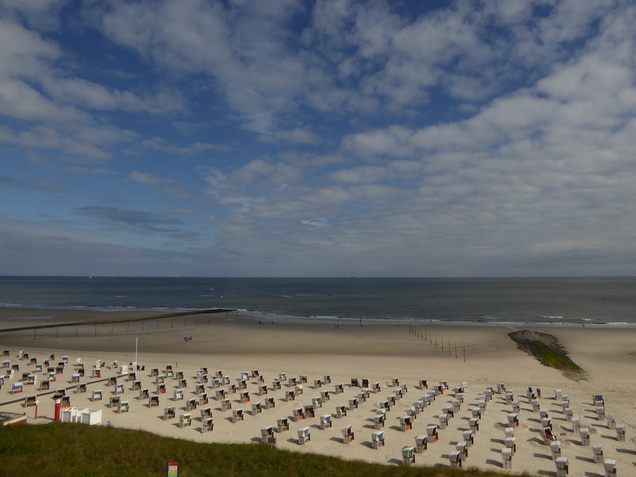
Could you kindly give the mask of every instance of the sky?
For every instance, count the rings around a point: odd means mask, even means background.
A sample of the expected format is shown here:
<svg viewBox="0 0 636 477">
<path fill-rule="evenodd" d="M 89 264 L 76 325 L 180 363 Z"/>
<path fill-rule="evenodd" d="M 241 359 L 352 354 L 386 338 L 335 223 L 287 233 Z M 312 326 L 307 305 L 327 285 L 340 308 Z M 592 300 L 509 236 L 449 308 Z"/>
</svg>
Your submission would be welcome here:
<svg viewBox="0 0 636 477">
<path fill-rule="evenodd" d="M 0 275 L 235 276 L 569 276 L 636 275 L 636 4 L 630 0 L 433 0 L 425 1 L 279 0 L 1 0 L 0 5 Z"/>
</svg>

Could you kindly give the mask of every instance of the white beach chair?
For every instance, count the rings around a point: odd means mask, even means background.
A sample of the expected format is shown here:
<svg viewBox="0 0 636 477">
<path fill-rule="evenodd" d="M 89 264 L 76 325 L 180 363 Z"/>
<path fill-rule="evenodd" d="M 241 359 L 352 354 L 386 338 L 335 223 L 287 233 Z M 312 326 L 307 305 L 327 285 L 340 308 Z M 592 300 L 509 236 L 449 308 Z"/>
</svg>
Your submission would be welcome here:
<svg viewBox="0 0 636 477">
<path fill-rule="evenodd" d="M 117 412 L 120 414 L 129 412 L 129 409 L 130 405 L 128 401 L 120 401 L 118 405 L 118 407 Z"/>
<path fill-rule="evenodd" d="M 625 431 L 625 426 L 623 425 L 616 425 L 617 441 L 625 441 L 626 432 Z"/>
<path fill-rule="evenodd" d="M 252 410 L 251 412 L 252 416 L 256 416 L 254 415 L 259 414 L 262 412 L 262 406 L 261 402 L 258 402 L 251 405 Z"/>
<path fill-rule="evenodd" d="M 328 415 L 324 415 L 320 416 L 320 428 L 324 430 L 332 427 L 332 415 L 330 414 L 326 414 Z"/>
<path fill-rule="evenodd" d="M 164 420 L 166 420 L 176 418 L 176 408 L 174 407 L 166 407 L 168 408 L 164 408 Z"/>
<path fill-rule="evenodd" d="M 436 443 L 439 437 L 438 432 L 438 426 L 436 425 L 431 425 L 427 426 L 427 430 L 428 442 L 430 443 Z"/>
<path fill-rule="evenodd" d="M 205 418 L 202 418 L 202 422 L 201 433 L 205 433 L 213 431 L 214 423 L 213 418 L 209 417 Z"/>
<path fill-rule="evenodd" d="M 179 423 L 179 427 L 182 428 L 187 427 L 192 425 L 192 416 L 189 412 L 185 414 L 181 414 L 180 416 Z"/>
<path fill-rule="evenodd" d="M 473 432 L 477 432 L 479 429 L 479 418 L 470 418 L 469 421 L 469 429 Z"/>
<path fill-rule="evenodd" d="M 410 465 L 415 463 L 415 451 L 414 447 L 406 446 L 404 447 L 403 447 L 401 452 L 402 454 L 402 461 L 404 465 L 410 466 Z"/>
<path fill-rule="evenodd" d="M 553 461 L 557 462 L 556 461 L 556 459 L 561 456 L 561 448 L 560 441 L 556 440 L 558 441 L 552 441 L 549 443 Z"/>
<path fill-rule="evenodd" d="M 343 443 L 348 444 L 354 440 L 354 433 L 353 433 L 351 425 L 349 425 L 342 428 L 341 427 L 341 432 L 343 436 L 342 441 L 343 439 Z"/>
<path fill-rule="evenodd" d="M 516 452 L 516 438 L 514 437 L 506 437 L 504 441 L 505 447 L 511 449 L 513 456 Z"/>
<path fill-rule="evenodd" d="M 385 445 L 384 434 L 383 430 L 378 432 L 376 432 L 372 433 L 371 438 L 371 444 L 373 449 L 377 449 L 380 447 Z"/>
<path fill-rule="evenodd" d="M 267 397 L 269 398 L 265 398 L 265 408 L 269 410 L 270 409 L 275 408 L 275 398 L 273 397 Z"/>
<path fill-rule="evenodd" d="M 463 456 L 464 461 L 466 461 L 468 457 L 468 451 L 469 445 L 465 442 L 457 442 L 456 447 L 457 451 L 461 452 Z"/>
<path fill-rule="evenodd" d="M 103 391 L 101 390 L 93 390 L 92 392 L 91 401 L 103 400 Z"/>
<path fill-rule="evenodd" d="M 605 477 L 614 477 L 617 475 L 616 468 L 616 460 L 612 459 L 607 459 L 603 461 L 605 473 Z"/>
<path fill-rule="evenodd" d="M 464 442 L 466 442 L 467 447 L 471 447 L 474 443 L 474 435 L 473 431 L 469 430 L 465 431 L 463 431 L 462 436 L 464 440 Z"/>
<path fill-rule="evenodd" d="M 261 429 L 261 442 L 268 444 L 275 444 L 276 442 L 276 438 L 274 434 L 274 428 L 271 426 L 268 427 L 263 429 Z"/>
<path fill-rule="evenodd" d="M 582 428 L 579 430 L 579 434 L 581 439 L 581 445 L 584 446 L 589 446 L 590 444 L 590 436 L 589 429 L 587 428 Z"/>
<path fill-rule="evenodd" d="M 421 453 L 427 449 L 428 443 L 428 436 L 426 435 L 420 435 L 415 437 L 415 452 L 420 453 Z"/>
<path fill-rule="evenodd" d="M 277 419 L 277 432 L 281 433 L 285 431 L 289 431 L 290 427 L 288 418 L 281 418 Z"/>
<path fill-rule="evenodd" d="M 558 457 L 555 461 L 556 469 L 557 473 L 557 477 L 567 477 L 569 470 L 568 460 L 567 457 Z"/>
<path fill-rule="evenodd" d="M 592 445 L 592 447 L 593 452 L 594 456 L 594 461 L 595 463 L 599 463 L 603 462 L 603 452 L 602 445 L 600 444 L 596 444 Z"/>
<path fill-rule="evenodd" d="M 311 439 L 309 427 L 305 427 L 298 430 L 298 443 L 299 445 L 303 445 Z"/>
<path fill-rule="evenodd" d="M 453 468 L 462 467 L 463 463 L 463 455 L 460 451 L 450 452 L 449 457 L 450 467 Z"/>
<path fill-rule="evenodd" d="M 413 426 L 413 420 L 411 416 L 403 416 L 399 418 L 401 431 L 405 431 L 412 430 Z"/>
<path fill-rule="evenodd" d="M 511 469 L 512 467 L 512 455 L 513 457 L 512 449 L 509 448 L 505 448 L 501 450 L 502 456 L 502 460 L 503 468 L 506 469 Z"/>
</svg>

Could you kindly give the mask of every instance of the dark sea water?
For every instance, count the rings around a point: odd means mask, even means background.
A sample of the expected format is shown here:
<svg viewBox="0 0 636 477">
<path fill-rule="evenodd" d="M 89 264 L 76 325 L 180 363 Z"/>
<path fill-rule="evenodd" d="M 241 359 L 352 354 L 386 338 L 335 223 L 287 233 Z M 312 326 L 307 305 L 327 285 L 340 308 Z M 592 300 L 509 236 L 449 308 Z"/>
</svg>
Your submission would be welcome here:
<svg viewBox="0 0 636 477">
<path fill-rule="evenodd" d="M 636 278 L 466 278 L 462 279 L 428 278 L 129 278 L 104 277 L 0 277 L 0 307 L 80 308 L 111 311 L 136 310 L 177 311 L 212 308 L 234 308 L 246 311 L 258 318 L 281 321 L 342 323 L 363 321 L 369 323 L 442 322 L 456 324 L 488 324 L 573 326 L 636 327 Z"/>
</svg>

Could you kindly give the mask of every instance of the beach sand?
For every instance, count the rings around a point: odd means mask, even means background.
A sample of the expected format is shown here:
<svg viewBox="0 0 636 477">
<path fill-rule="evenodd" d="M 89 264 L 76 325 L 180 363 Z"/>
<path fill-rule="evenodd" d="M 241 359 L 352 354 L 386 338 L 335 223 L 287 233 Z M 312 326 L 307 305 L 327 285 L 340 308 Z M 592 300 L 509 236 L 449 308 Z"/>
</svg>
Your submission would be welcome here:
<svg viewBox="0 0 636 477">
<path fill-rule="evenodd" d="M 11 364 L 19 364 L 20 371 L 0 389 L 0 404 L 45 392 L 26 384 L 22 394 L 11 394 L 12 384 L 21 381 L 22 373 L 35 369 L 27 360 L 17 361 L 21 349 L 41 363 L 54 353 L 56 365 L 65 354 L 70 362 L 49 389 L 53 390 L 74 386 L 70 380 L 78 357 L 86 366 L 86 376 L 79 382 L 88 384 L 86 394 L 68 390 L 72 406 L 102 410 L 102 425 L 148 430 L 157 434 L 204 442 L 250 443 L 260 441 L 261 429 L 277 425 L 277 418 L 289 418 L 290 430 L 275 434 L 277 447 L 298 452 L 309 452 L 393 465 L 401 463 L 401 448 L 415 445 L 415 437 L 426 434 L 428 425 L 439 425 L 439 415 L 456 400 L 452 389 L 467 381 L 463 404 L 445 429 L 439 429 L 439 439 L 415 457 L 415 465 L 449 465 L 449 455 L 464 438 L 473 410 L 488 387 L 504 384 L 519 404 L 519 426 L 514 428 L 516 452 L 512 459 L 512 472 L 526 471 L 534 475 L 556 475 L 550 449 L 541 439 L 541 421 L 525 394 L 528 387 L 541 388 L 540 408 L 547 411 L 572 475 L 604 475 L 603 463 L 594 463 L 592 445 L 601 444 L 605 459 L 615 459 L 619 475 L 636 475 L 636 447 L 631 440 L 636 434 L 636 330 L 535 328 L 556 336 L 590 378 L 575 382 L 518 350 L 504 327 L 422 326 L 414 330 L 408 326 L 300 325 L 256 321 L 235 312 L 124 323 L 75 326 L 0 333 L 0 348 L 9 350 Z M 495 393 L 486 406 L 464 465 L 503 472 L 502 453 L 509 414 L 513 412 L 503 393 Z M 151 317 L 152 313 L 90 313 L 83 311 L 0 309 L 0 329 L 83 321 Z M 145 367 L 136 377 L 152 396 L 159 396 L 159 407 L 151 407 L 123 376 L 118 378 L 125 390 L 120 399 L 130 402 L 130 412 L 121 414 L 108 405 L 115 388 L 102 383 L 90 384 L 96 360 L 103 359 L 102 379 L 119 374 L 112 362 L 133 363 L 137 346 L 138 364 Z M 242 373 L 259 370 L 268 393 L 260 396 L 257 377 L 246 380 L 251 402 L 241 403 L 240 394 L 229 394 L 229 386 L 213 387 L 214 374 L 219 370 L 236 385 Z M 375 450 L 371 445 L 376 409 L 405 384 L 407 391 L 386 414 L 385 445 Z M 178 422 L 188 399 L 196 399 L 197 372 L 207 366 L 209 382 L 204 385 L 210 402 L 191 411 L 193 419 L 191 427 L 179 428 Z M 0 412 L 26 413 L 29 423 L 49 423 L 54 417 L 54 403 L 50 396 L 40 396 L 39 417 L 34 420 L 35 408 L 16 403 L 0 406 Z M 442 381 L 448 381 L 449 388 L 413 419 L 413 429 L 402 431 L 399 418 L 407 415 L 407 410 Z M 166 379 L 167 394 L 157 394 L 153 367 L 163 372 L 169 364 L 186 377 L 185 400 L 172 400 L 179 381 Z M 590 446 L 585 446 L 562 411 L 561 400 L 555 399 L 555 388 L 569 397 L 572 413 L 590 433 Z M 626 441 L 620 441 L 606 419 L 598 419 L 591 396 L 601 393 L 617 424 L 625 426 Z M 359 402 L 358 408 L 350 409 L 350 400 L 359 396 L 363 389 L 351 386 L 351 378 L 365 378 L 380 385 L 380 391 Z M 293 409 L 309 406 L 322 391 L 330 391 L 330 399 L 315 410 L 316 417 L 293 422 Z M 218 388 L 227 390 L 232 409 L 244 409 L 244 421 L 232 422 L 232 410 L 223 411 L 215 395 Z M 289 378 L 307 377 L 302 393 L 288 402 Z M 202 434 L 201 408 L 211 407 L 215 429 Z M 252 404 L 274 397 L 276 407 L 252 415 Z M 308 426 L 312 439 L 300 446 L 297 431 Z M 356 438 L 346 445 L 340 428 L 350 426 Z M 322 430 L 320 416 L 332 414 L 333 427 Z M 176 407 L 176 419 L 163 420 L 164 407 Z M 93 388 L 104 392 L 104 401 L 90 401 Z M 281 372 L 287 374 L 280 390 L 272 389 Z M 332 382 L 315 389 L 315 382 L 328 374 Z M 337 419 L 336 406 L 347 406 L 347 415 Z M 335 394 L 336 384 L 343 384 L 343 393 Z M 420 380 L 427 380 L 428 389 L 420 389 Z M 400 386 L 392 386 L 392 378 L 398 378 Z M 45 376 L 37 374 L 38 384 Z"/>
</svg>

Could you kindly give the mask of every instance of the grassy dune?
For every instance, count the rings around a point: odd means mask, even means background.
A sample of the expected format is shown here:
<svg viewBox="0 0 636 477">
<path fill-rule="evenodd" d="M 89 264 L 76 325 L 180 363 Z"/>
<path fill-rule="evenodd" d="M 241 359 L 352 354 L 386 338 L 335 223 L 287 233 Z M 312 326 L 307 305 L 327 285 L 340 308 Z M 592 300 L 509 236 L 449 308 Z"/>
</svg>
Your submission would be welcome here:
<svg viewBox="0 0 636 477">
<path fill-rule="evenodd" d="M 453 469 L 441 466 L 432 468 L 379 465 L 356 461 L 348 461 L 318 455 L 283 451 L 273 446 L 261 444 L 242 445 L 226 444 L 204 444 L 156 436 L 148 432 L 77 424 L 52 423 L 48 425 L 0 427 L 0 476 L 20 477 L 61 476 L 69 477 L 90 476 L 166 476 L 167 462 L 180 462 L 180 477 L 233 476 L 361 476 L 480 477 L 500 477 L 504 474 L 488 471 Z"/>
</svg>

